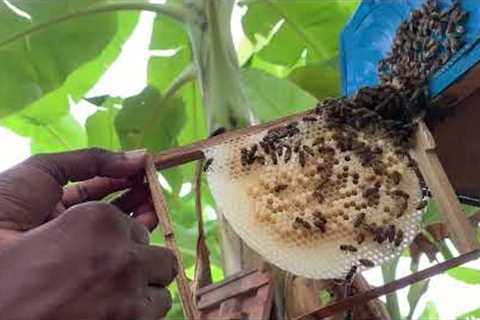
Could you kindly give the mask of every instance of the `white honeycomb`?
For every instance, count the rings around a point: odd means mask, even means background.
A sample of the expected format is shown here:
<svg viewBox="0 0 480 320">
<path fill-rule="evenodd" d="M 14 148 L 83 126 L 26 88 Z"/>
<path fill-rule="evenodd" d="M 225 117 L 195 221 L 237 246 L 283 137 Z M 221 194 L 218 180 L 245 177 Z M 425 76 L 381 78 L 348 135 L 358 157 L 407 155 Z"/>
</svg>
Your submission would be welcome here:
<svg viewBox="0 0 480 320">
<path fill-rule="evenodd" d="M 209 165 L 206 169 L 209 185 L 217 204 L 234 229 L 245 242 L 268 261 L 287 271 L 300 276 L 317 279 L 343 278 L 354 264 L 361 270 L 367 268 L 358 259 L 366 259 L 376 265 L 380 265 L 396 256 L 411 242 L 418 231 L 421 214 L 417 207 L 421 201 L 419 180 L 408 156 L 394 148 L 392 144 L 379 134 L 360 132 L 347 128 L 355 140 L 353 150 L 339 146 L 340 136 L 347 131 L 329 125 L 325 114 L 313 114 L 305 120 L 301 119 L 292 125 L 296 132 L 275 142 L 279 147 L 274 160 L 259 144 L 269 134 L 267 130 L 259 133 L 232 139 L 203 151 Z M 358 144 L 367 148 L 367 155 L 375 151 L 374 161 L 365 164 L 365 154 L 358 153 Z M 352 245 L 357 252 L 341 250 L 342 245 Z M 362 223 L 355 224 L 358 215 L 365 215 Z M 288 147 L 292 151 L 289 161 L 287 153 Z M 254 153 L 252 147 L 257 149 Z"/>
</svg>

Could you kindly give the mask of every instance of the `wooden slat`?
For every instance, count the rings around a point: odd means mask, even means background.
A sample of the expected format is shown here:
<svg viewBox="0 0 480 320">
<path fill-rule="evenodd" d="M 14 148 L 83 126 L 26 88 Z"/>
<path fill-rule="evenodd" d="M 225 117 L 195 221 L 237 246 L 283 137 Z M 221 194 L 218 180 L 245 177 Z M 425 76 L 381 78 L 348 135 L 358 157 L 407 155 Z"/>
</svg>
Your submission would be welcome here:
<svg viewBox="0 0 480 320">
<path fill-rule="evenodd" d="M 479 244 L 476 238 L 475 231 L 463 211 L 457 198 L 454 190 L 445 172 L 435 151 L 435 142 L 427 126 L 422 122 L 420 122 L 416 134 L 416 146 L 412 153 L 412 155 L 416 160 L 423 176 L 436 201 L 447 226 L 452 240 L 460 253 L 465 253 L 479 248 Z"/>
</svg>

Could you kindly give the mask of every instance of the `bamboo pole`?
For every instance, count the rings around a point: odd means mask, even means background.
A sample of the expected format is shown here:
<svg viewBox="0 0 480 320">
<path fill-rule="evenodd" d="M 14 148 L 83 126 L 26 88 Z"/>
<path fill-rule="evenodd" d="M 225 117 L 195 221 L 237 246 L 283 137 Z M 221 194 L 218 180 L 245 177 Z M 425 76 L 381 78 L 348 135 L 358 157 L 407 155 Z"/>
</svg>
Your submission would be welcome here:
<svg viewBox="0 0 480 320">
<path fill-rule="evenodd" d="M 480 248 L 477 240 L 475 231 L 473 227 L 469 222 L 467 217 L 463 211 L 453 188 L 447 176 L 435 151 L 436 145 L 434 139 L 424 122 L 420 122 L 417 129 L 415 149 L 411 153 L 417 162 L 420 170 L 439 207 L 439 208 L 449 232 L 450 237 L 460 253 L 465 253 Z"/>
<path fill-rule="evenodd" d="M 184 266 L 181 259 L 181 255 L 176 243 L 174 231 L 171 222 L 167 205 L 159 183 L 153 157 L 149 154 L 146 160 L 146 175 L 150 189 L 155 211 L 157 215 L 159 222 L 162 227 L 166 245 L 166 247 L 173 251 L 178 261 L 178 274 L 176 278 L 176 283 L 179 291 L 185 317 L 190 320 L 194 320 L 199 319 L 199 314 L 195 304 L 193 295 L 187 278 L 185 272 Z"/>
</svg>

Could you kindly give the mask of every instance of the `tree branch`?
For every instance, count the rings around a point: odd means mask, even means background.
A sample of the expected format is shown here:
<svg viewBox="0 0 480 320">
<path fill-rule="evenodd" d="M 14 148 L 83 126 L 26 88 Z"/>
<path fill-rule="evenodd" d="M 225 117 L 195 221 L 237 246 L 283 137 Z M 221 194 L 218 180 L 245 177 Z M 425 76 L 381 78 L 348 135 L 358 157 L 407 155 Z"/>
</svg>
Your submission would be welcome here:
<svg viewBox="0 0 480 320">
<path fill-rule="evenodd" d="M 195 20 L 193 12 L 183 6 L 168 4 L 157 4 L 133 2 L 122 2 L 120 3 L 110 3 L 99 6 L 94 6 L 59 16 L 52 20 L 46 21 L 26 30 L 16 34 L 0 42 L 0 47 L 7 45 L 25 36 L 41 31 L 61 22 L 75 18 L 108 12 L 119 11 L 126 11 L 130 10 L 135 11 L 151 11 L 160 14 L 164 14 L 176 20 L 183 21 L 190 19 Z"/>
<path fill-rule="evenodd" d="M 448 270 L 480 257 L 480 250 L 475 250 L 457 257 L 443 262 L 431 267 L 396 280 L 384 285 L 347 298 L 341 301 L 313 311 L 297 318 L 294 320 L 300 320 L 312 316 L 319 318 L 326 318 L 338 312 L 349 309 L 353 306 L 364 303 L 370 300 L 395 291 L 412 284 L 421 281 Z"/>
</svg>

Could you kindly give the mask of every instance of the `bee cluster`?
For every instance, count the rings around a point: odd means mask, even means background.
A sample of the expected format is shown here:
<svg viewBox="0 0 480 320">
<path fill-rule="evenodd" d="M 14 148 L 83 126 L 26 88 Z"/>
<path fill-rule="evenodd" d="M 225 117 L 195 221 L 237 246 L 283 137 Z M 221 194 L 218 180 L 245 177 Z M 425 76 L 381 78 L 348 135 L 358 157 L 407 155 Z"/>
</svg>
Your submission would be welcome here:
<svg viewBox="0 0 480 320">
<path fill-rule="evenodd" d="M 445 11 L 440 10 L 435 1 L 427 1 L 421 9 L 413 11 L 409 20 L 402 23 L 398 30 L 391 53 L 379 63 L 380 83 L 377 87 L 362 87 L 353 98 L 327 99 L 302 118 L 260 133 L 233 139 L 204 151 L 211 161 L 207 161 L 206 166 L 210 186 L 217 202 L 236 232 L 254 249 L 266 258 L 280 267 L 297 274 L 314 278 L 335 278 L 340 275 L 353 277 L 358 268 L 368 268 L 382 263 L 396 254 L 412 240 L 418 230 L 420 211 L 427 203 L 421 198 L 420 183 L 415 163 L 409 156 L 415 119 L 421 116 L 427 107 L 426 80 L 462 46 L 463 24 L 467 16 L 456 1 Z"/>
<path fill-rule="evenodd" d="M 415 234 L 416 209 L 420 193 L 418 179 L 407 152 L 398 146 L 394 146 L 388 138 L 379 136 L 377 132 L 362 131 L 350 126 L 333 123 L 326 108 L 317 108 L 303 117 L 257 134 L 233 139 L 215 147 L 206 154 L 208 158 L 215 158 L 207 170 L 209 183 L 218 204 L 224 204 L 222 209 L 230 220 L 242 220 L 239 207 L 244 210 L 245 220 L 231 225 L 242 235 L 241 228 L 249 228 L 244 232 L 268 239 L 257 245 L 249 243 L 248 236 L 242 237 L 264 256 L 269 254 L 261 251 L 267 242 L 280 244 L 284 250 L 299 251 L 313 250 L 318 246 L 327 245 L 333 256 L 340 249 L 342 256 L 337 258 L 341 267 L 357 265 L 362 268 L 381 263 L 383 257 L 401 249 Z M 405 242 L 402 236 L 406 229 L 408 234 Z M 231 188 L 231 198 L 226 195 Z"/>
</svg>

